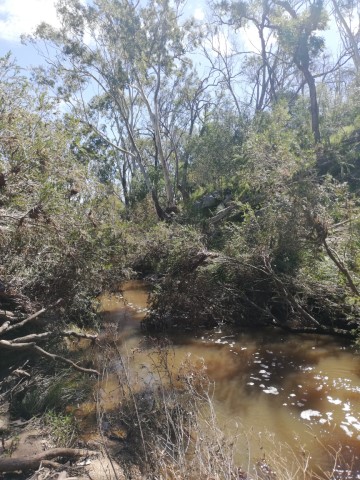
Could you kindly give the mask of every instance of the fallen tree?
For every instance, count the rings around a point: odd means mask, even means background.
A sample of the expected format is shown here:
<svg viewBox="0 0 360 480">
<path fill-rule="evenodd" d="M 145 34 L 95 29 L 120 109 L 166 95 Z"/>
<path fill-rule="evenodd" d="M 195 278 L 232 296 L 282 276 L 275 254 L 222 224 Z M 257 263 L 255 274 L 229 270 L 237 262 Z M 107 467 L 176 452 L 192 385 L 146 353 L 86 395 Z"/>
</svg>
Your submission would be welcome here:
<svg viewBox="0 0 360 480">
<path fill-rule="evenodd" d="M 86 457 L 98 455 L 98 452 L 84 449 L 60 448 L 54 448 L 30 457 L 16 458 L 0 458 L 0 473 L 8 473 L 18 471 L 26 471 L 39 469 L 40 465 L 55 459 L 62 458 Z M 53 462 L 50 462 L 50 466 L 54 466 Z"/>
<path fill-rule="evenodd" d="M 355 305 L 345 303 L 346 288 L 327 283 L 315 282 L 302 275 L 293 276 L 275 271 L 268 257 L 263 254 L 251 262 L 219 253 L 203 250 L 199 252 L 189 252 L 182 262 L 171 264 L 171 268 L 151 297 L 150 312 L 143 322 L 144 329 L 157 330 L 183 328 L 211 327 L 220 322 L 229 323 L 247 327 L 258 327 L 270 325 L 294 332 L 303 333 L 320 333 L 353 338 L 359 326 L 360 309 Z"/>
<path fill-rule="evenodd" d="M 70 330 L 57 331 L 57 330 L 38 333 L 32 333 L 24 336 L 20 336 L 13 338 L 9 338 L 9 336 L 13 337 L 13 332 L 22 329 L 46 312 L 55 308 L 64 301 L 59 298 L 54 304 L 44 307 L 32 314 L 24 318 L 19 317 L 13 314 L 6 312 L 0 318 L 4 322 L 0 326 L 0 350 L 20 351 L 20 350 L 32 352 L 55 361 L 59 361 L 69 365 L 73 368 L 84 373 L 99 375 L 98 370 L 82 367 L 66 357 L 49 352 L 37 344 L 55 337 L 74 337 L 78 339 L 84 338 L 94 341 L 98 338 L 96 334 L 83 333 Z"/>
</svg>

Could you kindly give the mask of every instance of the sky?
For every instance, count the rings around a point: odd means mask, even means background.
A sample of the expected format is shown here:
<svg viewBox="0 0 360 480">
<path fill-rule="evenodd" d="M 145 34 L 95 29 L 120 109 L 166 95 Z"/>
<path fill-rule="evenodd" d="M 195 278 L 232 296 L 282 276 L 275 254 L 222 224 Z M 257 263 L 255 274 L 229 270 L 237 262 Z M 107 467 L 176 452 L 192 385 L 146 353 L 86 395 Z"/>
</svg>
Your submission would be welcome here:
<svg viewBox="0 0 360 480">
<path fill-rule="evenodd" d="M 38 64 L 40 60 L 33 47 L 22 45 L 20 39 L 21 34 L 29 34 L 33 32 L 38 24 L 44 21 L 57 27 L 58 23 L 55 7 L 56 0 L 0 0 L 0 57 L 11 50 L 20 66 L 26 67 Z M 197 20 L 202 21 L 205 17 L 204 0 L 189 1 L 186 8 L 186 13 L 194 16 Z M 255 50 L 258 42 L 256 31 L 248 30 L 246 35 L 241 38 L 243 44 L 247 50 Z M 324 33 L 328 44 L 330 43 L 332 49 L 338 49 L 339 39 L 334 35 L 335 29 L 333 28 Z M 226 38 L 220 38 L 219 41 L 226 49 Z"/>
<path fill-rule="evenodd" d="M 11 50 L 20 65 L 25 67 L 37 64 L 40 60 L 32 47 L 27 47 L 21 44 L 20 38 L 22 34 L 31 34 L 41 22 L 45 22 L 55 26 L 59 25 L 56 15 L 56 11 L 55 6 L 56 0 L 0 0 L 0 57 Z M 196 2 L 189 2 L 187 9 L 197 20 L 203 20 L 205 15 L 202 5 L 204 0 L 199 0 Z"/>
<path fill-rule="evenodd" d="M 54 0 L 0 0 L 0 55 L 2 56 L 10 50 L 11 50 L 21 66 L 27 66 L 38 63 L 37 55 L 32 47 L 26 47 L 21 44 L 20 35 L 25 34 L 32 33 L 42 20 L 57 26 L 56 9 L 55 11 Z"/>
</svg>

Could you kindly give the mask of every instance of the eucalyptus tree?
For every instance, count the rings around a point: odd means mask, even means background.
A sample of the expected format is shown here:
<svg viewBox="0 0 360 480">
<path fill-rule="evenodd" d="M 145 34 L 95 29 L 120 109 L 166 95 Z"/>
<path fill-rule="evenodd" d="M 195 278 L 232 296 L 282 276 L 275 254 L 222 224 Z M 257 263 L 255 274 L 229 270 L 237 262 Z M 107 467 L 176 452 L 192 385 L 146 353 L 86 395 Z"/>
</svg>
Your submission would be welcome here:
<svg viewBox="0 0 360 480">
<path fill-rule="evenodd" d="M 359 3 L 355 0 L 331 0 L 331 2 L 342 41 L 346 52 L 351 56 L 356 72 L 360 72 L 360 10 Z"/>
<path fill-rule="evenodd" d="M 241 31 L 245 34 L 251 30 L 256 31 L 256 44 L 247 50 L 240 52 L 237 56 L 243 57 L 241 68 L 250 81 L 250 96 L 248 100 L 249 105 L 254 107 L 255 112 L 259 112 L 269 107 L 272 102 L 277 100 L 278 91 L 283 90 L 283 86 L 280 80 L 284 71 L 283 66 L 279 61 L 280 56 L 276 39 L 276 33 L 271 23 L 271 19 L 272 3 L 268 0 L 263 1 L 253 0 L 246 1 L 222 0 L 213 4 L 213 9 L 220 24 L 225 24 L 231 27 L 237 32 Z M 230 73 L 229 67 L 231 63 L 223 60 L 226 72 Z M 231 74 L 233 78 L 238 74 L 232 67 Z M 279 67 L 282 74 L 278 74 Z M 224 74 L 224 67 L 221 72 Z"/>
<path fill-rule="evenodd" d="M 308 88 L 310 100 L 311 122 L 315 143 L 319 143 L 321 139 L 320 131 L 319 110 L 315 77 L 313 70 L 314 60 L 324 48 L 324 39 L 317 33 L 326 28 L 328 18 L 324 5 L 323 0 L 314 0 L 309 2 L 302 0 L 282 1 L 284 0 L 274 0 L 275 7 L 272 16 L 273 26 L 277 33 L 278 40 L 303 76 Z"/>
<path fill-rule="evenodd" d="M 210 75 L 206 75 L 200 78 L 195 69 L 186 66 L 187 73 L 180 77 L 180 76 L 170 85 L 162 91 L 161 102 L 161 109 L 162 128 L 167 137 L 170 144 L 169 154 L 173 157 L 175 169 L 174 172 L 174 189 L 179 191 L 184 201 L 189 200 L 189 188 L 188 175 L 189 167 L 192 161 L 192 157 L 190 145 L 192 138 L 197 137 L 203 126 L 206 121 L 207 112 L 214 101 Z"/>
<path fill-rule="evenodd" d="M 324 6 L 323 0 L 260 0 L 233 1 L 223 0 L 215 5 L 220 13 L 226 17 L 226 22 L 233 25 L 235 29 L 244 29 L 250 25 L 256 30 L 260 44 L 259 56 L 250 56 L 247 61 L 250 69 L 255 72 L 253 76 L 254 86 L 253 94 L 257 111 L 263 110 L 278 100 L 284 92 L 295 92 L 305 84 L 308 88 L 310 104 L 312 130 L 315 143 L 320 142 L 319 109 L 316 86 L 316 73 L 314 67 L 317 58 L 324 48 L 324 41 L 318 32 L 326 28 L 327 20 L 327 13 Z"/>
<path fill-rule="evenodd" d="M 142 3 L 131 0 L 96 0 L 87 6 L 78 0 L 59 0 L 57 9 L 61 25 L 58 29 L 42 23 L 31 40 L 48 60 L 49 68 L 41 72 L 43 80 L 52 84 L 60 98 L 70 104 L 79 118 L 118 152 L 117 160 L 124 180 L 135 168 L 140 170 L 147 188 L 152 196 L 158 216 L 163 219 L 166 215 L 165 209 L 174 206 L 175 200 L 174 188 L 172 179 L 173 169 L 170 152 L 173 147 L 164 134 L 161 103 L 163 91 L 184 73 L 183 65 L 190 62 L 185 55 L 186 30 L 180 26 L 178 8 L 171 6 L 169 0 L 152 0 Z M 163 179 L 165 198 L 165 205 L 160 204 L 159 195 L 149 173 L 149 166 L 154 164 L 155 158 Z M 151 149 L 143 149 L 144 139 L 151 143 Z"/>
<path fill-rule="evenodd" d="M 201 51 L 209 66 L 209 78 L 211 78 L 212 85 L 218 90 L 219 88 L 228 92 L 232 98 L 237 115 L 241 116 L 245 107 L 243 103 L 244 98 L 241 98 L 242 83 L 244 76 L 244 70 L 241 63 L 241 56 L 247 54 L 239 49 L 235 38 L 231 34 L 226 26 L 222 25 L 221 27 L 208 23 L 206 26 L 206 39 L 201 44 Z"/>
</svg>

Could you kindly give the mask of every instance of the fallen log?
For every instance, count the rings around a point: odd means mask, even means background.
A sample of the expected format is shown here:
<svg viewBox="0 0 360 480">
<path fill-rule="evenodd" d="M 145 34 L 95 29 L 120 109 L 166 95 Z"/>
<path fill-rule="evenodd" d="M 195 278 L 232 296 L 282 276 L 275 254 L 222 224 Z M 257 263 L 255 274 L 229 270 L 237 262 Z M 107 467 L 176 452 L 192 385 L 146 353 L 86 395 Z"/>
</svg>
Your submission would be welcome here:
<svg viewBox="0 0 360 480">
<path fill-rule="evenodd" d="M 43 341 L 55 337 L 74 337 L 79 340 L 84 339 L 92 340 L 94 342 L 98 338 L 98 334 L 90 334 L 72 331 L 64 331 L 62 332 L 45 332 L 37 334 L 30 334 L 23 337 L 19 337 L 11 340 L 11 344 L 19 343 L 34 342 Z M 0 328 L 0 334 L 1 332 L 1 326 Z"/>
<path fill-rule="evenodd" d="M 215 225 L 221 221 L 229 216 L 238 206 L 236 203 L 231 203 L 231 204 L 209 219 L 208 222 L 209 225 Z"/>
<path fill-rule="evenodd" d="M 0 335 L 8 329 L 10 325 L 10 323 L 11 322 L 7 321 L 1 326 L 0 327 Z"/>
<path fill-rule="evenodd" d="M 60 333 L 61 336 L 71 337 L 73 336 L 77 338 L 78 340 L 83 339 L 89 339 L 93 341 L 95 341 L 98 337 L 98 335 L 96 334 L 91 334 L 73 331 L 74 330 L 68 330 L 70 331 L 65 331 Z"/>
<path fill-rule="evenodd" d="M 15 458 L 0 458 L 0 472 L 5 473 L 19 471 L 36 470 L 40 467 L 41 463 L 45 461 L 63 457 L 68 458 L 93 456 L 98 454 L 98 452 L 84 449 L 60 448 L 53 448 L 55 449 L 48 450 L 31 457 Z"/>
</svg>

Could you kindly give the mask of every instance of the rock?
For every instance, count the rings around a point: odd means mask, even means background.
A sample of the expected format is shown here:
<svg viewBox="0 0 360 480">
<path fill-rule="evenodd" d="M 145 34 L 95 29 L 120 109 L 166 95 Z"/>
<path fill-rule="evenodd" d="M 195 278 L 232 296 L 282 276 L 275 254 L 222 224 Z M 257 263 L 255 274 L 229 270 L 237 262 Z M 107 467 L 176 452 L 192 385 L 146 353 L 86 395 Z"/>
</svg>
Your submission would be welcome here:
<svg viewBox="0 0 360 480">
<path fill-rule="evenodd" d="M 227 206 L 232 200 L 232 194 L 231 189 L 227 188 L 223 191 L 215 191 L 204 195 L 198 200 L 194 204 L 195 209 L 204 209 L 217 207 L 221 203 Z"/>
<path fill-rule="evenodd" d="M 0 415 L 0 435 L 2 435 L 8 432 L 9 428 L 9 420 L 8 416 L 4 415 Z"/>
<path fill-rule="evenodd" d="M 85 467 L 88 478 L 92 478 L 94 480 L 105 480 L 103 479 L 112 480 L 121 480 L 126 478 L 124 472 L 120 466 L 113 460 L 110 461 L 108 457 L 103 455 L 99 458 L 91 460 L 91 463 Z"/>
<path fill-rule="evenodd" d="M 225 206 L 229 206 L 227 205 L 233 200 L 233 196 L 232 196 L 231 192 L 227 194 L 226 194 L 224 198 L 223 202 Z"/>
<path fill-rule="evenodd" d="M 201 208 L 209 208 L 214 207 L 218 205 L 219 201 L 215 195 L 213 194 L 208 194 L 202 198 L 201 204 Z"/>
</svg>

